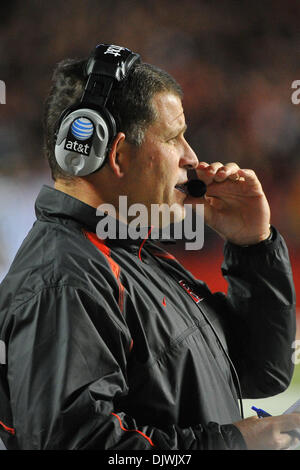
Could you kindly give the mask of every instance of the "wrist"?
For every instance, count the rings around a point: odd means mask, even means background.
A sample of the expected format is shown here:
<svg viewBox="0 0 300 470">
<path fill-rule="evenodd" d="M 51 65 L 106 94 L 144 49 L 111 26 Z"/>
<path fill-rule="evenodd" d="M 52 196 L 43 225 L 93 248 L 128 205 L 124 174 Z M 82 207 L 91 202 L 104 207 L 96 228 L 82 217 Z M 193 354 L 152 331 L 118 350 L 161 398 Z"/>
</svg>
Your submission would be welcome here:
<svg viewBox="0 0 300 470">
<path fill-rule="evenodd" d="M 269 230 L 268 234 L 261 237 L 260 238 L 259 240 L 254 242 L 255 243 L 250 243 L 241 245 L 242 247 L 246 247 L 255 245 L 259 245 L 261 243 L 267 243 L 271 241 L 272 241 L 273 237 L 273 233 L 274 233 L 272 228 L 270 224 L 269 226 Z"/>
<path fill-rule="evenodd" d="M 250 249 L 251 253 L 254 249 L 255 253 L 257 249 L 263 249 L 269 247 L 273 247 L 274 243 L 278 243 L 277 229 L 272 226 L 270 229 L 270 233 L 268 237 L 257 243 L 255 243 L 247 245 L 238 244 L 233 242 L 227 241 L 226 240 L 225 246 L 231 247 L 234 249 L 239 251 L 240 253 L 245 252 L 245 253 L 249 251 Z"/>
<path fill-rule="evenodd" d="M 273 230 L 270 224 L 267 232 L 261 235 L 254 238 L 255 239 L 250 239 L 244 242 L 235 242 L 231 241 L 231 243 L 241 247 L 246 247 L 258 245 L 262 243 L 267 243 L 273 240 Z"/>
</svg>

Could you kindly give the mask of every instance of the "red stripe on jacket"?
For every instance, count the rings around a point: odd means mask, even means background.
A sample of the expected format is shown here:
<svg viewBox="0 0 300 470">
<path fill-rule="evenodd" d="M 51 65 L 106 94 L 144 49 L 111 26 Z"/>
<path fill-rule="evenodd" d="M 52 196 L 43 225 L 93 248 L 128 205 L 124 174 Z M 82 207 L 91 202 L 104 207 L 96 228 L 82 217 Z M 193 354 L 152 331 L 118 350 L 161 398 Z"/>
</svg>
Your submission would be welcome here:
<svg viewBox="0 0 300 470">
<path fill-rule="evenodd" d="M 120 426 L 123 431 L 134 432 L 136 432 L 143 436 L 146 440 L 147 439 L 150 444 L 154 447 L 154 445 L 151 439 L 146 435 L 142 432 L 138 430 L 134 429 L 129 430 L 129 429 L 124 428 L 124 427 L 120 418 L 117 414 L 113 413 L 110 413 L 118 419 Z"/>
<path fill-rule="evenodd" d="M 111 252 L 110 248 L 106 245 L 104 240 L 98 238 L 97 234 L 95 233 L 84 230 L 83 232 L 87 239 L 97 247 L 104 255 L 109 264 L 114 275 L 117 280 L 119 287 L 119 297 L 118 302 L 120 310 L 123 311 L 124 299 L 124 287 L 120 280 L 120 267 L 111 257 Z"/>
</svg>

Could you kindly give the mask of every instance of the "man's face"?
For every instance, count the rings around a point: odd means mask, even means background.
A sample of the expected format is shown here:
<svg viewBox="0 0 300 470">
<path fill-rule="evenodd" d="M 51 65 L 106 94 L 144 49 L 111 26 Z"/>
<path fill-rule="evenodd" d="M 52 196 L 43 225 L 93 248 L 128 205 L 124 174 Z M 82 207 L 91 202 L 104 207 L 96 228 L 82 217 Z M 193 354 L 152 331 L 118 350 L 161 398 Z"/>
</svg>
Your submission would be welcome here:
<svg viewBox="0 0 300 470">
<path fill-rule="evenodd" d="M 157 115 L 156 120 L 146 130 L 143 144 L 133 151 L 133 157 L 130 161 L 130 170 L 127 183 L 128 204 L 139 203 L 145 204 L 150 215 L 152 204 L 166 204 L 170 206 L 176 204 L 173 221 L 180 221 L 185 217 L 184 204 L 187 195 L 176 187 L 176 185 L 185 183 L 187 179 L 187 169 L 196 168 L 198 164 L 198 158 L 184 138 L 186 127 L 185 118 L 180 98 L 172 93 L 165 92 L 154 95 L 152 103 Z"/>
</svg>

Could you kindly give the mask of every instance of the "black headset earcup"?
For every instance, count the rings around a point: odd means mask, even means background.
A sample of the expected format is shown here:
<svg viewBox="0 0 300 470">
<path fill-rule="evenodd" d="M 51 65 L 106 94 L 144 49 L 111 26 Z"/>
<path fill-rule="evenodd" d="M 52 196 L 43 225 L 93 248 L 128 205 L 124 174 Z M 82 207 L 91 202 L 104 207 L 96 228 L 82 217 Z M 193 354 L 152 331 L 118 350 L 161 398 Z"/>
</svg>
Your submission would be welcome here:
<svg viewBox="0 0 300 470">
<path fill-rule="evenodd" d="M 57 135 L 55 149 L 55 156 L 58 164 L 67 174 L 75 176 L 85 176 L 92 173 L 101 168 L 105 160 L 108 145 L 110 140 L 110 136 L 115 135 L 116 130 L 113 117 L 105 109 L 102 116 L 99 111 L 87 108 L 80 108 L 64 116 L 61 122 Z"/>
<path fill-rule="evenodd" d="M 75 176 L 85 176 L 99 170 L 104 163 L 109 146 L 117 132 L 117 127 L 115 119 L 106 107 L 108 99 L 115 84 L 125 79 L 129 71 L 136 62 L 140 60 L 140 56 L 126 48 L 115 45 L 99 44 L 91 55 L 87 63 L 87 80 L 80 104 L 77 109 L 72 106 L 64 111 L 59 121 L 58 130 L 56 134 L 55 157 L 58 164 L 67 174 Z"/>
</svg>

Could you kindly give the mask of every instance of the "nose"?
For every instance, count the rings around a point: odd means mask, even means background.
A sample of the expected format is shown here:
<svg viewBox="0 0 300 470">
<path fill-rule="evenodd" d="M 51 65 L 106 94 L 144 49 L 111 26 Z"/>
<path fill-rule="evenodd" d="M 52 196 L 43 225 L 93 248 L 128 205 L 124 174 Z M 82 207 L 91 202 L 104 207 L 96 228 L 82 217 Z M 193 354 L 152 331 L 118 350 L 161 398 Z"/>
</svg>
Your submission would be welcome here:
<svg viewBox="0 0 300 470">
<path fill-rule="evenodd" d="M 180 164 L 180 166 L 185 168 L 188 169 L 194 169 L 198 167 L 199 161 L 197 156 L 191 147 L 185 139 L 185 141 L 184 152 L 181 159 Z"/>
</svg>

